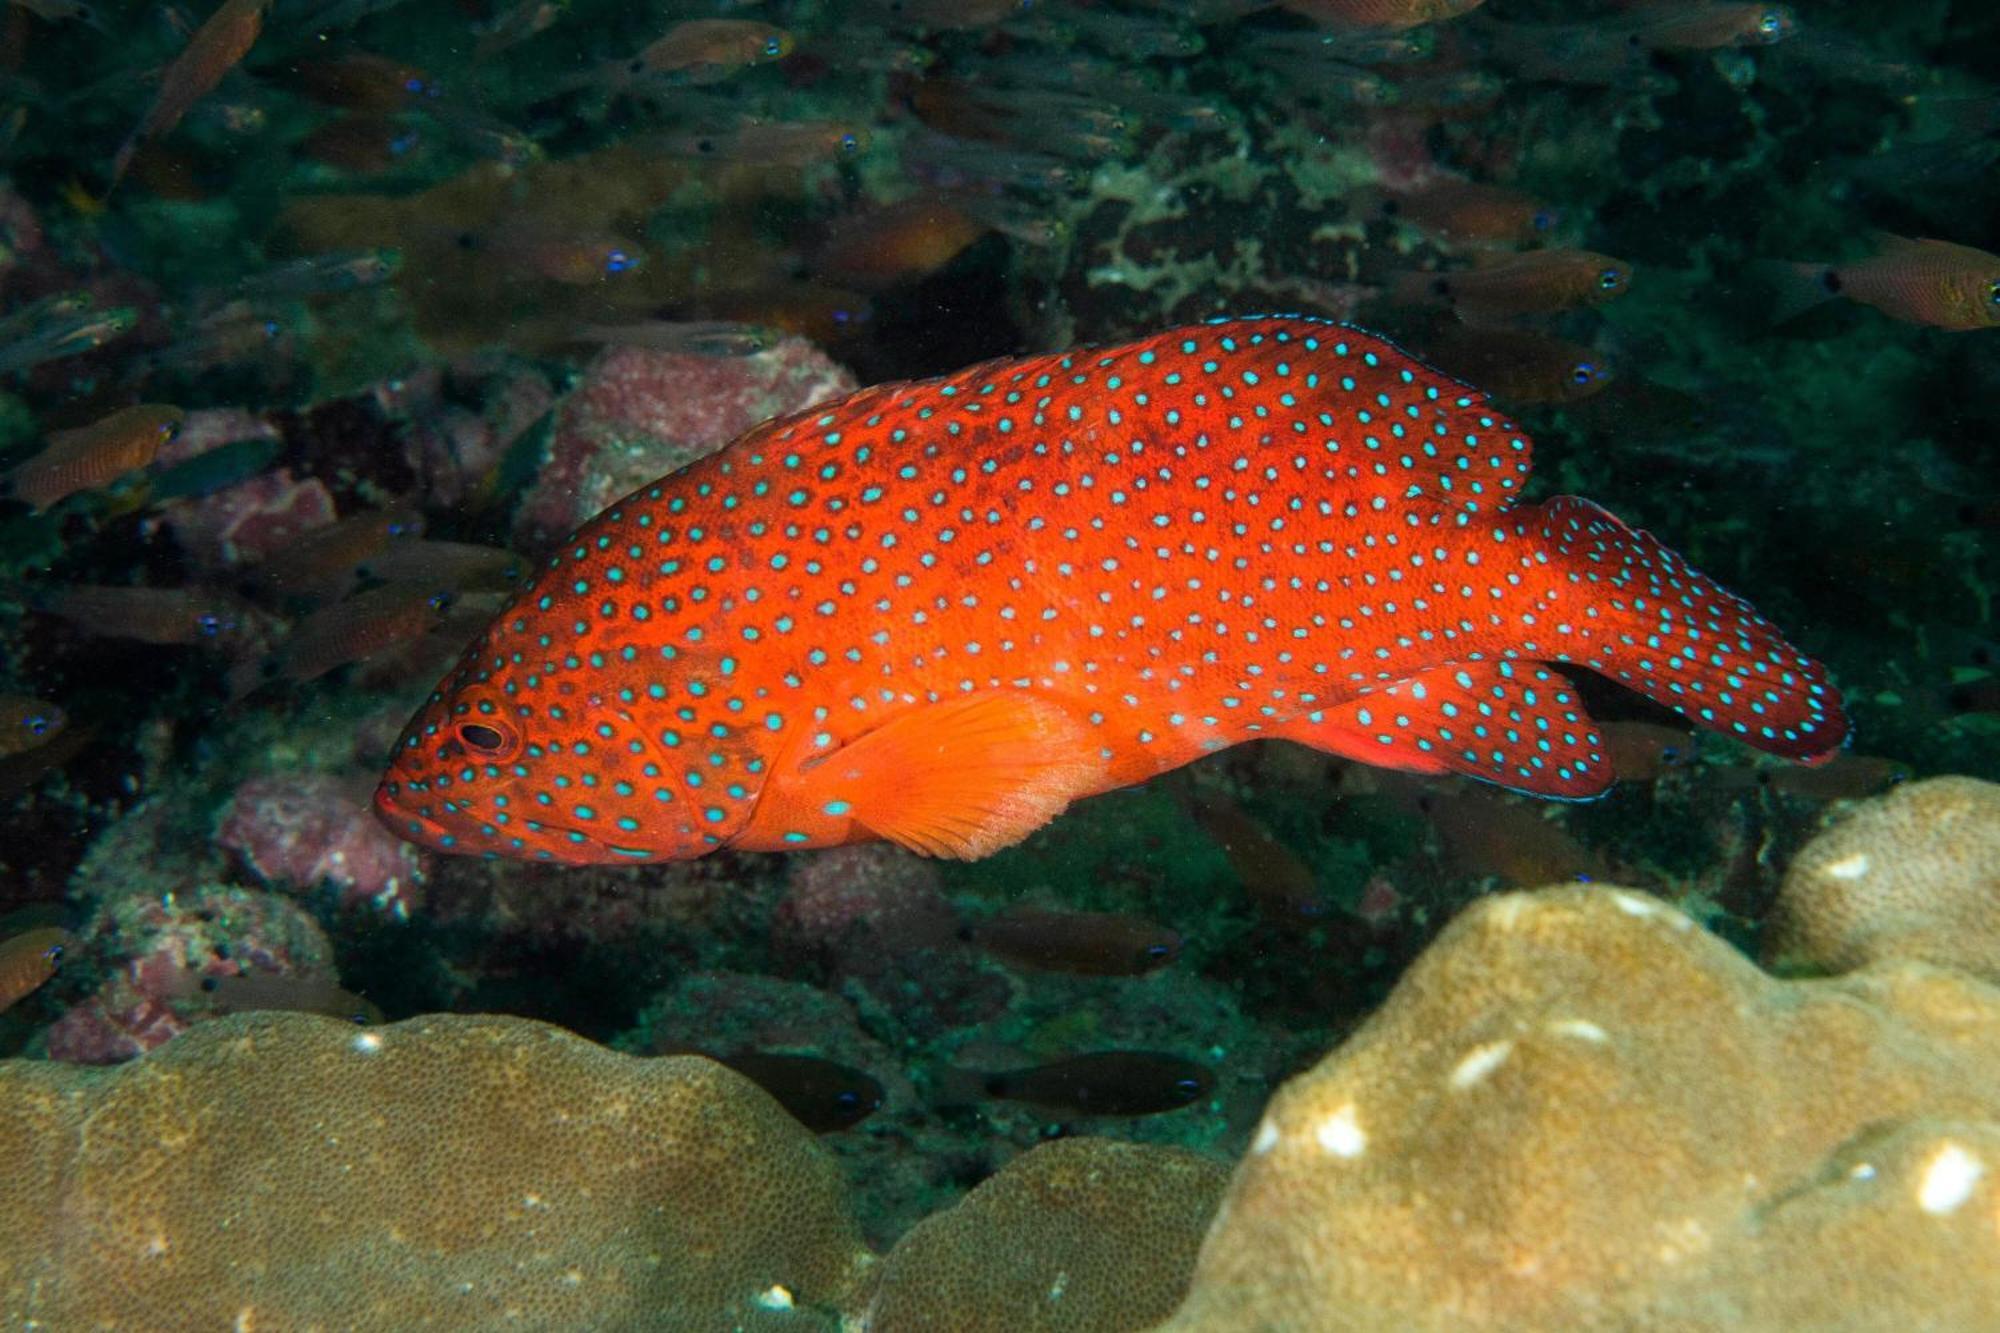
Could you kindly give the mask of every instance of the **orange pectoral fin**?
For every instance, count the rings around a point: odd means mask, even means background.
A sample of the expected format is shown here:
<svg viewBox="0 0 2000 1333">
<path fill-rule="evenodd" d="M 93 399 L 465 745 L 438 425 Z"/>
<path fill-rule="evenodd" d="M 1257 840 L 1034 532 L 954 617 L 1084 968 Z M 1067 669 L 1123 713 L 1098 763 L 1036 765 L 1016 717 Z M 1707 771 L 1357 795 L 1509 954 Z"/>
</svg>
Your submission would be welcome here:
<svg viewBox="0 0 2000 1333">
<path fill-rule="evenodd" d="M 922 854 L 968 860 L 983 857 L 1019 841 L 1060 814 L 1071 801 L 1101 789 L 1107 767 L 1088 728 L 1055 701 L 1022 692 L 984 691 L 911 709 L 805 767 L 793 799 L 809 809 L 847 817 L 873 834 Z"/>
</svg>

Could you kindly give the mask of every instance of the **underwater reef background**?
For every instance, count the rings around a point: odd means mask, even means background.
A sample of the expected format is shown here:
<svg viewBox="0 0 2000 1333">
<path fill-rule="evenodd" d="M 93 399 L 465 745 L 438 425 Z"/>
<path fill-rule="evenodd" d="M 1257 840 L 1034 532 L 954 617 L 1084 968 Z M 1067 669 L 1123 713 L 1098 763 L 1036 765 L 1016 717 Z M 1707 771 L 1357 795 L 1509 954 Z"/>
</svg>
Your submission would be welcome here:
<svg viewBox="0 0 2000 1333">
<path fill-rule="evenodd" d="M 1978 1327 L 2000 1305 L 1992 1032 L 2000 1011 L 2000 627 L 2000 8 L 1971 0 L 1741 4 L 1723 0 L 793 0 L 222 0 L 11 0 L 0 9 L 0 1055 L 0 1104 L 24 1226 L 65 1188 L 68 1239 L 0 1230 L 0 1302 L 10 1316 L 201 1328 L 255 1306 L 275 1325 L 627 1327 L 1144 1328 Z M 442 856 L 401 841 L 369 807 L 394 742 L 467 643 L 586 518 L 764 421 L 877 383 L 1255 312 L 1350 320 L 1489 394 L 1538 450 L 1529 496 L 1589 495 L 1758 606 L 1844 693 L 1852 748 L 1816 768 L 1765 757 L 1589 672 L 1572 672 L 1620 780 L 1601 800 L 1560 803 L 1259 740 L 1079 805 L 1014 848 L 962 863 L 881 845 L 588 868 Z M 263 1190 L 331 1199 L 321 1217 L 214 1209 Z M 393 1198 L 350 1181 L 318 1136 L 343 1136 Z M 94 1114 L 126 1130 L 83 1151 L 76 1126 Z M 232 1272 L 252 1250 L 277 1265 L 264 1286 Z M 661 1206 L 714 1225 L 648 1232 Z M 979 1323 L 1032 1298 L 1044 1323 Z M 166 1141 L 208 1144 L 202 1166 L 156 1153 Z M 1414 1298 L 1385 1274 L 1435 1274 Z"/>
</svg>

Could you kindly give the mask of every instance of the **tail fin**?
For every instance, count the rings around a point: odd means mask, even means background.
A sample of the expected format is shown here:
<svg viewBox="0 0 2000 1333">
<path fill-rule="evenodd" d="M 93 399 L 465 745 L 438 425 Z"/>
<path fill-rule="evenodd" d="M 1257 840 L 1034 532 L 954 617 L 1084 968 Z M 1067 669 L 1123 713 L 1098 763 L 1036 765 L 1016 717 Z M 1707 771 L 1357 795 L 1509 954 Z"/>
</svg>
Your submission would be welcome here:
<svg viewBox="0 0 2000 1333">
<path fill-rule="evenodd" d="M 1538 539 L 1554 564 L 1568 576 L 1553 654 L 1537 654 L 1584 665 L 1627 685 L 1699 724 L 1767 752 L 1812 764 L 1831 758 L 1845 744 L 1850 730 L 1840 698 L 1823 667 L 1794 648 L 1746 602 L 1715 584 L 1646 532 L 1635 530 L 1590 501 L 1564 496 L 1520 512 L 1522 534 Z"/>
<path fill-rule="evenodd" d="M 1820 263 L 1763 260 L 1751 263 L 1746 270 L 1751 279 L 1765 289 L 1770 301 L 1765 317 L 1768 327 L 1777 328 L 1839 296 L 1842 284 L 1834 267 Z"/>
</svg>

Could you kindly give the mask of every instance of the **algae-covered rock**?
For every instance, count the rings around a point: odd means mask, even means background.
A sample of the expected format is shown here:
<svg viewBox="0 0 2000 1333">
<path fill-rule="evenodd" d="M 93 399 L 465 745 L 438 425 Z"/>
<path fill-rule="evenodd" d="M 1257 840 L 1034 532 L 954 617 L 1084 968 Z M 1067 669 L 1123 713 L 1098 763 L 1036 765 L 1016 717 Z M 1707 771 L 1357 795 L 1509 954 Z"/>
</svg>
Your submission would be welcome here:
<svg viewBox="0 0 2000 1333">
<path fill-rule="evenodd" d="M 10 1327 L 144 1330 L 195 1329 L 578 1330 L 834 1328 L 868 1265 L 835 1168 L 813 1139 L 754 1084 L 703 1058 L 627 1058 L 545 1024 L 507 1017 L 434 1016 L 369 1030 L 315 1015 L 256 1013 L 206 1023 L 133 1063 L 103 1071 L 16 1060 L 0 1063 L 0 1173 L 9 1193 L 0 1217 L 0 1309 Z"/>
<path fill-rule="evenodd" d="M 1164 1328 L 1178 1332 L 1367 1330 L 1991 1329 L 2000 1306 L 2000 991 L 1957 972 L 1898 960 L 1835 979 L 1776 981 L 1661 901 L 1629 890 L 1569 887 L 1491 897 L 1457 918 L 1356 1036 L 1275 1096 L 1206 1239 L 1186 1304 Z"/>
</svg>

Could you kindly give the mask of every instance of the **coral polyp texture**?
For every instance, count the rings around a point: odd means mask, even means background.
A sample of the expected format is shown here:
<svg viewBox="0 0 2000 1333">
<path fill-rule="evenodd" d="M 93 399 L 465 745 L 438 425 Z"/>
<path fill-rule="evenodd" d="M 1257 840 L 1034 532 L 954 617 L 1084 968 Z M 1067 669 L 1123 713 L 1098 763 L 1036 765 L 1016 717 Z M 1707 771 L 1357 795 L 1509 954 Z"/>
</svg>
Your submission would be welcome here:
<svg viewBox="0 0 2000 1333">
<path fill-rule="evenodd" d="M 1830 980 L 1776 981 L 1659 899 L 1626 889 L 1554 888 L 1485 899 L 1455 920 L 1354 1037 L 1275 1096 L 1206 1239 L 1186 1303 L 1164 1329 L 1179 1333 L 1369 1330 L 1989 1329 L 2000 1304 L 2000 991 L 1955 971 L 1895 960 Z"/>
<path fill-rule="evenodd" d="M 1043 1144 L 1015 1159 L 953 1207 L 918 1224 L 890 1251 L 865 1323 L 871 1333 L 1112 1333 L 1149 1328 L 1172 1310 L 1186 1285 L 1198 1246 L 1228 1177 L 1222 1165 L 1186 1151 L 1105 1139 L 1077 1138 Z"/>
<path fill-rule="evenodd" d="M 14 1327 L 57 1329 L 220 1329 L 575 1330 L 833 1328 L 869 1264 L 831 1158 L 756 1085 L 702 1058 L 626 1058 L 544 1024 L 506 1017 L 435 1016 L 368 1030 L 317 1016 L 254 1013 L 206 1023 L 144 1059 L 102 1072 L 27 1061 L 0 1063 L 0 1157 L 11 1194 L 0 1230 L 0 1303 Z"/>
<path fill-rule="evenodd" d="M 1781 886 L 1767 953 L 1778 964 L 1838 972 L 1888 957 L 1912 958 L 1961 969 L 2000 984 L 2000 785 L 1966 777 L 1941 777 L 1910 783 L 1861 804 L 1803 848 L 1791 863 Z"/>
</svg>

